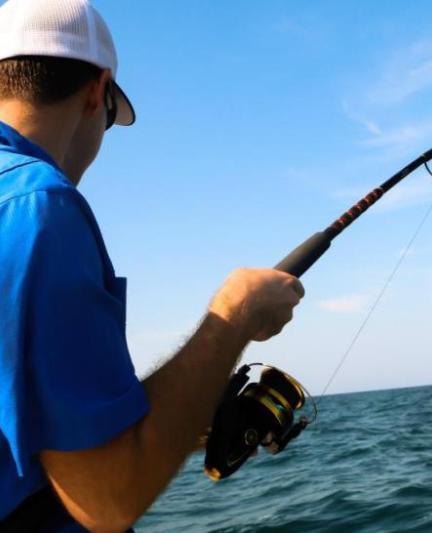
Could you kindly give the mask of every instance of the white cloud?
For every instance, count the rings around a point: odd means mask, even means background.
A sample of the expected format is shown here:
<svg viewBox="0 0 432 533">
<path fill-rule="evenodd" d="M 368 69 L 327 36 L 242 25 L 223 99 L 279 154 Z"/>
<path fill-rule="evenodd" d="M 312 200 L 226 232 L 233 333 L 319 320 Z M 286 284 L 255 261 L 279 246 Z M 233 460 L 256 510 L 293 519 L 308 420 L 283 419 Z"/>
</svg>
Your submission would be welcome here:
<svg viewBox="0 0 432 533">
<path fill-rule="evenodd" d="M 412 183 L 402 183 L 390 191 L 376 206 L 376 211 L 386 211 L 423 205 L 427 204 L 432 202 L 432 179 L 429 175 L 424 178 L 426 179 L 418 180 Z"/>
<path fill-rule="evenodd" d="M 432 120 L 423 113 L 423 118 L 420 122 L 417 115 L 415 120 L 408 120 L 404 114 L 398 114 L 405 106 L 408 99 L 412 100 L 426 91 L 432 89 L 432 40 L 414 42 L 411 46 L 393 50 L 379 70 L 380 74 L 372 82 L 356 81 L 356 89 L 346 98 L 342 102 L 342 107 L 346 116 L 363 127 L 370 136 L 359 143 L 368 148 L 392 150 L 392 157 L 402 150 L 407 152 L 417 148 L 421 150 L 432 135 Z"/>
<path fill-rule="evenodd" d="M 397 50 L 384 68 L 384 72 L 381 78 L 375 86 L 371 87 L 367 94 L 368 101 L 373 104 L 386 105 L 391 105 L 400 103 L 417 93 L 432 87 L 432 61 L 430 58 L 432 54 L 432 42 L 424 42 L 420 43 L 416 43 L 404 50 Z"/>
<path fill-rule="evenodd" d="M 420 123 L 399 124 L 385 128 L 377 123 L 377 121 L 357 113 L 352 113 L 347 103 L 342 103 L 344 110 L 347 117 L 360 125 L 366 130 L 369 135 L 368 137 L 359 141 L 360 145 L 366 148 L 381 149 L 390 150 L 389 157 L 393 159 L 398 156 L 411 152 L 416 149 L 420 150 L 424 148 L 425 143 L 429 142 L 432 135 L 432 120 L 428 120 Z M 370 111 L 371 115 L 374 112 Z"/>
<path fill-rule="evenodd" d="M 375 135 L 381 135 L 382 131 L 381 127 L 374 121 L 364 117 L 359 113 L 357 109 L 352 108 L 347 99 L 342 99 L 342 107 L 344 112 L 347 117 L 363 126 L 371 133 Z"/>
<path fill-rule="evenodd" d="M 373 136 L 365 140 L 361 141 L 362 145 L 376 147 L 387 147 L 414 146 L 420 144 L 420 141 L 429 137 L 432 132 L 432 126 L 429 122 L 428 124 L 407 125 L 391 129 L 385 132 L 381 130 L 372 131 L 369 127 L 369 129 L 373 134 Z"/>
<path fill-rule="evenodd" d="M 377 136 L 379 136 L 383 135 L 382 129 L 378 126 L 378 124 L 370 120 L 364 119 L 363 118 L 363 123 L 368 131 Z"/>
<path fill-rule="evenodd" d="M 369 135 L 366 139 L 360 140 L 359 144 L 365 147 L 387 149 L 393 150 L 392 157 L 396 154 L 401 154 L 402 151 L 410 152 L 418 148 L 419 150 L 423 149 L 425 144 L 429 142 L 432 135 L 432 119 L 384 127 L 379 124 L 377 120 L 362 115 L 358 112 L 353 112 L 347 102 L 343 101 L 342 106 L 347 117 L 363 127 Z M 375 109 L 368 109 L 365 113 L 374 114 Z M 389 114 L 386 119 L 389 120 Z"/>
<path fill-rule="evenodd" d="M 329 312 L 344 313 L 355 313 L 364 311 L 366 304 L 368 300 L 368 296 L 363 294 L 351 294 L 335 298 L 318 301 L 318 306 L 322 309 Z"/>
</svg>

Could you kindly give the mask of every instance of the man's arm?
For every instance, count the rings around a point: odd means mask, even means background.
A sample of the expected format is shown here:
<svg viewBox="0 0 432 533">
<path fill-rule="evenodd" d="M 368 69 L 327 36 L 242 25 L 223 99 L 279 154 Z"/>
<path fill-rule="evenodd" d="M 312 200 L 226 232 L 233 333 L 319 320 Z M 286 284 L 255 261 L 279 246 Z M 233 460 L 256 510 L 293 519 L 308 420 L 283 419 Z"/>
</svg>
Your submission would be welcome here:
<svg viewBox="0 0 432 533">
<path fill-rule="evenodd" d="M 49 478 L 64 504 L 73 517 L 91 531 L 114 532 L 125 530 L 141 516 L 163 490 L 196 445 L 198 437 L 210 423 L 230 374 L 246 344 L 251 340 L 264 340 L 279 332 L 292 316 L 292 309 L 303 295 L 303 290 L 298 280 L 288 275 L 271 270 L 241 270 L 234 273 L 213 300 L 208 313 L 195 334 L 174 358 L 143 382 L 151 407 L 150 411 L 141 421 L 104 446 L 81 451 L 63 452 L 45 450 L 41 454 L 41 460 Z"/>
</svg>

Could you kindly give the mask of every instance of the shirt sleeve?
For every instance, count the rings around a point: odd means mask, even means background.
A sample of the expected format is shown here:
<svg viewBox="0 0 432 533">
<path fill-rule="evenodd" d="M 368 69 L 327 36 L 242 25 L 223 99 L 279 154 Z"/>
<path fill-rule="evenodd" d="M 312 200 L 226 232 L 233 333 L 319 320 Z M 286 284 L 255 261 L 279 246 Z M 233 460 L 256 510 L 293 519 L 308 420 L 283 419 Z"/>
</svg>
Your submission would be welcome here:
<svg viewBox="0 0 432 533">
<path fill-rule="evenodd" d="M 29 460 L 41 449 L 68 451 L 95 447 L 108 441 L 135 423 L 147 413 L 149 406 L 144 390 L 135 373 L 128 349 L 125 333 L 125 279 L 114 277 L 114 272 L 107 268 L 100 241 L 76 191 L 61 192 L 36 192 L 8 202 L 2 217 L 2 233 L 7 236 L 0 245 L 0 259 L 7 256 L 6 274 L 1 275 L 0 289 L 7 299 L 0 304 L 0 310 L 6 313 L 8 325 L 4 326 L 0 367 L 4 387 L 0 399 L 6 407 L 0 414 L 0 428 L 8 440 L 19 474 L 23 475 Z"/>
</svg>

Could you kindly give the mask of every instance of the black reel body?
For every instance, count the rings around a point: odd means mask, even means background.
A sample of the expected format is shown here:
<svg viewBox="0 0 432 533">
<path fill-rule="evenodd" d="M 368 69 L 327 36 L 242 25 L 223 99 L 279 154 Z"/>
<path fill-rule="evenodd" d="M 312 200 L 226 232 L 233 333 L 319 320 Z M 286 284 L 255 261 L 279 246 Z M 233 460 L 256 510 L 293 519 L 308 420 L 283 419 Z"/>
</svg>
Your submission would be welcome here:
<svg viewBox="0 0 432 533">
<path fill-rule="evenodd" d="M 265 446 L 270 453 L 279 453 L 291 439 L 297 436 L 309 421 L 303 416 L 298 423 L 294 423 L 294 411 L 303 407 L 305 400 L 303 388 L 294 378 L 276 368 L 265 365 L 259 382 L 246 385 L 249 379 L 248 373 L 251 365 L 244 365 L 231 378 L 224 396 L 215 415 L 206 448 L 205 465 L 205 472 L 214 481 L 230 476 L 253 454 L 259 445 Z"/>
</svg>

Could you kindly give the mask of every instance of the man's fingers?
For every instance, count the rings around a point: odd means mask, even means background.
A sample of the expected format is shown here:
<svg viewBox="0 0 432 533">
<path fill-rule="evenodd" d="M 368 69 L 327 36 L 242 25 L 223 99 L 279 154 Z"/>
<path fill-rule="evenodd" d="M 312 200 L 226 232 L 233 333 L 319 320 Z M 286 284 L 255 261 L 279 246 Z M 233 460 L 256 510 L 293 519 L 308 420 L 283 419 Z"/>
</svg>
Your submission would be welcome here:
<svg viewBox="0 0 432 533">
<path fill-rule="evenodd" d="M 262 330 L 255 336 L 253 340 L 260 342 L 265 341 L 269 339 L 274 336 L 278 335 L 283 329 L 286 324 L 292 320 L 293 316 L 293 312 L 291 308 L 287 308 L 278 321 L 273 323 Z"/>
<path fill-rule="evenodd" d="M 296 278 L 291 276 L 289 282 L 291 287 L 294 292 L 298 295 L 299 299 L 303 298 L 305 295 L 305 290 L 302 284 L 299 279 Z"/>
</svg>

